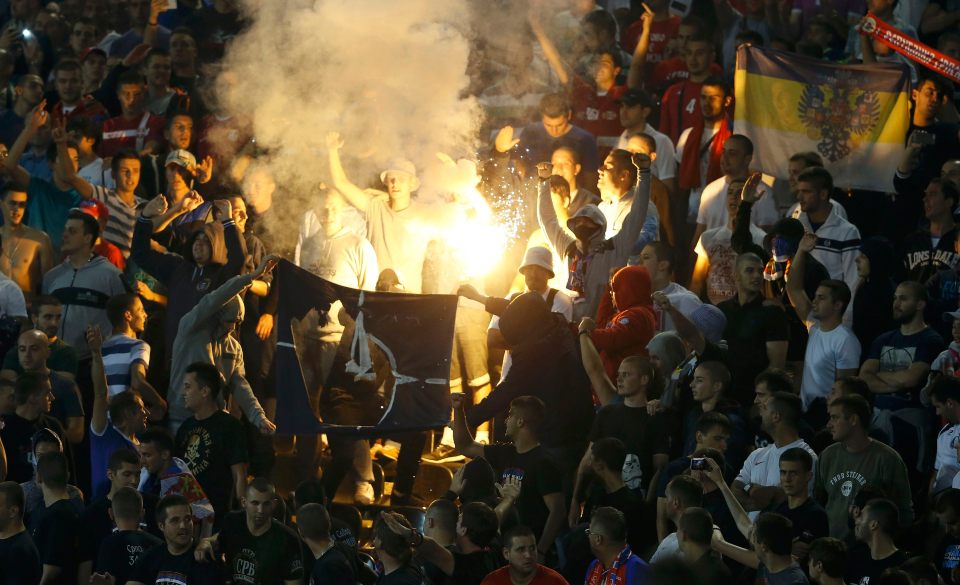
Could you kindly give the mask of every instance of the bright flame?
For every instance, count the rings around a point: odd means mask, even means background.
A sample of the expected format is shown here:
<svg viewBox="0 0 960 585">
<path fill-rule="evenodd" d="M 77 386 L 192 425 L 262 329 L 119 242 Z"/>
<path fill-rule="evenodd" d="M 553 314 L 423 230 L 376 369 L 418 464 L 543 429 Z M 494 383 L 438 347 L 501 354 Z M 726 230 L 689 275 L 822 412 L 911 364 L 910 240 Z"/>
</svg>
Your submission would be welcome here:
<svg viewBox="0 0 960 585">
<path fill-rule="evenodd" d="M 452 195 L 453 201 L 445 205 L 442 214 L 443 219 L 432 225 L 432 239 L 441 242 L 459 271 L 458 277 L 461 282 L 485 276 L 493 270 L 500 261 L 509 241 L 508 230 L 498 219 L 485 199 L 476 188 L 480 180 L 475 162 L 464 159 L 455 160 L 442 153 L 437 154 L 442 164 L 432 169 L 436 183 L 443 186 L 443 191 Z"/>
<path fill-rule="evenodd" d="M 460 214 L 460 219 L 442 230 L 441 237 L 450 248 L 461 270 L 460 276 L 463 281 L 485 276 L 499 263 L 506 248 L 507 242 L 506 230 L 496 222 L 490 208 L 474 188 L 473 192 L 476 196 L 467 213 Z"/>
</svg>

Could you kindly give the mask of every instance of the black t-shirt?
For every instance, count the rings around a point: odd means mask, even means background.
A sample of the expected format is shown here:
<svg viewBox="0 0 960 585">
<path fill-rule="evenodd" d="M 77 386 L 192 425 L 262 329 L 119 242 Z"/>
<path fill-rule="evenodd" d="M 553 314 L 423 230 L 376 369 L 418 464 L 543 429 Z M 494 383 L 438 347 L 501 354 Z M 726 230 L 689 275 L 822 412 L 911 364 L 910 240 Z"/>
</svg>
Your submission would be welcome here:
<svg viewBox="0 0 960 585">
<path fill-rule="evenodd" d="M 0 540 L 0 585 L 37 585 L 40 581 L 42 573 L 42 564 L 38 550 L 27 531 L 22 531 L 16 535 Z"/>
<path fill-rule="evenodd" d="M 754 396 L 754 381 L 757 375 L 769 366 L 766 346 L 766 342 L 779 341 L 787 341 L 789 337 L 788 323 L 784 311 L 776 307 L 764 305 L 763 296 L 758 297 L 742 306 L 737 297 L 722 302 L 718 305 L 728 320 L 723 335 L 729 346 L 728 364 L 732 378 L 729 397 L 743 404 L 752 403 Z"/>
<path fill-rule="evenodd" d="M 193 546 L 184 553 L 177 555 L 171 555 L 165 543 L 161 543 L 143 553 L 135 564 L 129 580 L 140 582 L 149 585 L 203 585 L 219 583 L 223 583 L 222 572 L 218 563 L 210 562 L 201 563 L 195 560 Z"/>
<path fill-rule="evenodd" d="M 113 503 L 105 495 L 94 499 L 80 515 L 79 524 L 79 530 L 80 540 L 78 550 L 78 562 L 98 559 L 98 552 L 102 542 L 113 532 L 115 524 L 110 515 L 110 509 Z M 155 524 L 155 509 L 157 498 L 151 494 L 141 494 L 145 511 L 143 517 L 146 522 L 142 525 L 156 535 L 161 535 Z"/>
<path fill-rule="evenodd" d="M 351 561 L 351 566 L 357 567 L 357 539 L 347 524 L 338 518 L 331 518 L 331 525 L 330 534 L 333 541 L 337 544 L 337 548 Z M 300 546 L 304 575 L 310 575 L 312 572 L 312 566 L 315 561 L 312 553 L 304 541 L 300 539 Z"/>
<path fill-rule="evenodd" d="M 703 585 L 725 585 L 731 582 L 732 578 L 731 571 L 723 561 L 722 557 L 714 551 L 707 551 L 704 555 L 690 565 L 693 571 L 700 580 Z"/>
<path fill-rule="evenodd" d="M 870 550 L 865 544 L 850 550 L 848 554 L 846 582 L 852 585 L 876 585 L 880 577 L 886 569 L 897 567 L 907 560 L 907 555 L 899 549 L 893 554 L 883 559 L 875 560 L 871 558 Z"/>
<path fill-rule="evenodd" d="M 135 531 L 126 530 L 113 532 L 100 542 L 97 556 L 93 566 L 93 572 L 100 573 L 108 573 L 116 578 L 116 584 L 125 583 L 131 578 L 131 574 L 138 559 L 148 550 L 163 543 L 160 539 L 148 533 L 139 530 Z"/>
<path fill-rule="evenodd" d="M 249 459 L 244 433 L 240 421 L 223 411 L 218 411 L 206 419 L 199 421 L 193 417 L 186 420 L 177 432 L 177 455 L 185 461 L 207 495 L 218 517 L 222 517 L 230 508 L 233 495 L 233 480 L 231 466 L 238 463 L 247 463 Z"/>
<path fill-rule="evenodd" d="M 484 446 L 483 456 L 500 475 L 501 481 L 511 476 L 522 481 L 520 494 L 515 504 L 522 523 L 531 528 L 536 535 L 541 535 L 550 512 L 542 498 L 547 495 L 562 492 L 562 475 L 559 468 L 539 446 L 524 453 L 518 453 L 512 444 L 496 444 Z"/>
<path fill-rule="evenodd" d="M 407 565 L 394 571 L 389 574 L 380 576 L 375 585 L 421 585 L 423 578 L 422 573 L 415 567 L 411 565 Z"/>
<path fill-rule="evenodd" d="M 623 479 L 629 488 L 642 494 L 646 492 L 654 473 L 653 458 L 655 454 L 669 454 L 669 437 L 667 433 L 667 422 L 664 414 L 650 415 L 645 407 L 630 407 L 623 404 L 613 404 L 601 407 L 595 416 L 588 440 L 594 442 L 602 438 L 613 437 L 622 441 L 626 447 L 627 457 L 624 464 Z"/>
<path fill-rule="evenodd" d="M 74 506 L 70 500 L 61 500 L 39 511 L 41 517 L 32 536 L 39 552 L 42 564 L 60 567 L 61 571 L 59 583 L 66 585 L 75 581 L 77 559 L 78 515 Z"/>
<path fill-rule="evenodd" d="M 109 514 L 111 502 L 105 495 L 93 500 L 87 507 L 80 516 L 79 526 L 80 540 L 79 538 L 78 561 L 91 561 L 97 559 L 100 545 L 113 530 L 114 524 Z"/>
<path fill-rule="evenodd" d="M 794 537 L 808 544 L 817 538 L 829 536 L 829 521 L 828 516 L 824 508 L 812 498 L 808 498 L 804 503 L 796 508 L 790 509 L 786 501 L 780 504 L 775 511 L 791 520 L 793 527 Z"/>
<path fill-rule="evenodd" d="M 352 561 L 342 549 L 341 546 L 335 545 L 314 561 L 306 585 L 355 585 L 356 579 Z"/>
<path fill-rule="evenodd" d="M 620 511 L 624 514 L 628 529 L 628 542 L 632 550 L 642 550 L 644 546 L 654 544 L 652 530 L 653 526 L 644 515 L 644 499 L 626 486 L 608 494 L 599 482 L 594 482 L 585 507 L 585 518 L 589 518 L 594 510 L 600 507 L 612 507 Z"/>
<path fill-rule="evenodd" d="M 488 574 L 504 565 L 501 555 L 492 549 L 487 549 L 470 553 L 452 552 L 454 559 L 454 566 L 453 575 L 445 579 L 442 583 L 449 585 L 479 585 Z M 433 585 L 441 585 L 437 583 Z"/>
<path fill-rule="evenodd" d="M 219 539 L 220 547 L 224 554 L 228 576 L 235 582 L 262 585 L 282 584 L 286 580 L 300 579 L 304 576 L 299 539 L 295 533 L 275 520 L 271 520 L 271 527 L 263 534 L 259 536 L 252 535 L 247 526 L 244 511 L 235 511 L 227 514 L 223 521 Z"/>
<path fill-rule="evenodd" d="M 6 450 L 8 463 L 7 480 L 23 483 L 33 479 L 33 467 L 30 461 L 31 449 L 31 439 L 35 433 L 42 429 L 47 428 L 56 432 L 60 439 L 66 443 L 65 432 L 60 422 L 48 415 L 41 415 L 36 421 L 29 421 L 15 414 L 9 414 L 2 417 L 4 425 L 0 433 L 0 437 Z"/>
<path fill-rule="evenodd" d="M 732 544 L 743 547 L 748 545 L 747 541 L 739 530 L 736 523 L 719 488 L 703 494 L 702 507 L 709 511 L 714 521 L 715 526 L 719 528 L 725 539 Z"/>
</svg>

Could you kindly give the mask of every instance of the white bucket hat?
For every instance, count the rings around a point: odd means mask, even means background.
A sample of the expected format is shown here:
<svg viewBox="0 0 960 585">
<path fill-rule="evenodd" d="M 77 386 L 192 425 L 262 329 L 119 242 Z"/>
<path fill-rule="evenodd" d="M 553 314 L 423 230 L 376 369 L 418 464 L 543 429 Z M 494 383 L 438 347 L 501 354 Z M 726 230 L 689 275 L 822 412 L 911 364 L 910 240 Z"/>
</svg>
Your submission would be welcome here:
<svg viewBox="0 0 960 585">
<path fill-rule="evenodd" d="M 517 271 L 522 273 L 525 268 L 531 266 L 538 266 L 546 270 L 550 273 L 551 278 L 555 277 L 552 263 L 553 261 L 552 254 L 550 250 L 544 247 L 536 246 L 526 250 L 523 262 Z"/>
</svg>

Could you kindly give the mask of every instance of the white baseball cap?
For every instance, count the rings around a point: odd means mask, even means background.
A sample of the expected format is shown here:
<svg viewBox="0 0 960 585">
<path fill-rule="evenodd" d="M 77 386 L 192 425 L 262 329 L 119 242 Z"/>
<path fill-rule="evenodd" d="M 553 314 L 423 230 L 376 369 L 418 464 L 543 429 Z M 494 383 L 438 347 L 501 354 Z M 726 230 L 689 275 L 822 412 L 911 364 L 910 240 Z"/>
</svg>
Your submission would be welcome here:
<svg viewBox="0 0 960 585">
<path fill-rule="evenodd" d="M 197 164 L 195 156 L 187 150 L 183 149 L 179 149 L 170 152 L 165 159 L 165 166 L 172 164 L 175 164 L 182 167 L 195 175 Z"/>
</svg>

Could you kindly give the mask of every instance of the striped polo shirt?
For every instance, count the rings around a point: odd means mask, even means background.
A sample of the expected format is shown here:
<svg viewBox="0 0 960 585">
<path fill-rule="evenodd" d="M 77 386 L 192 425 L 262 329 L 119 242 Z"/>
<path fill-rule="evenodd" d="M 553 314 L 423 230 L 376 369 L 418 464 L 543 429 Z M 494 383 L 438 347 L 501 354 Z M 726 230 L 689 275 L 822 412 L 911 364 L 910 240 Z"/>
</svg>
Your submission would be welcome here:
<svg viewBox="0 0 960 585">
<path fill-rule="evenodd" d="M 132 380 L 131 369 L 134 364 L 138 362 L 143 363 L 145 367 L 149 367 L 150 355 L 150 346 L 146 342 L 120 334 L 111 337 L 103 343 L 102 350 L 104 368 L 107 380 L 108 393 L 110 397 L 130 389 Z"/>
</svg>

